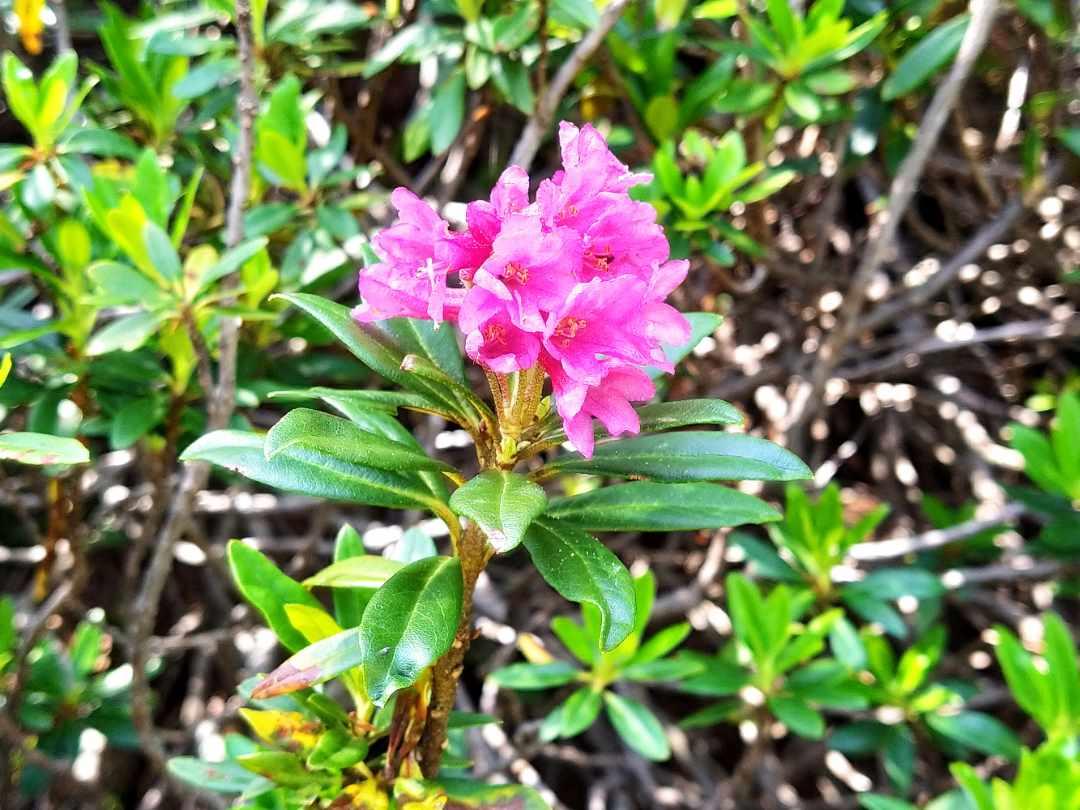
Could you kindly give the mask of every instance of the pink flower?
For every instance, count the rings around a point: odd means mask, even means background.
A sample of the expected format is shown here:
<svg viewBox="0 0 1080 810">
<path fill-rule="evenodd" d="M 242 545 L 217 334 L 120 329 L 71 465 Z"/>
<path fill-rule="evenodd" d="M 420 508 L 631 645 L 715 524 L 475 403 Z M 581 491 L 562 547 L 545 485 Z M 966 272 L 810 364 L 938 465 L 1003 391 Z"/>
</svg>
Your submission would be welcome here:
<svg viewBox="0 0 1080 810">
<path fill-rule="evenodd" d="M 391 201 L 399 215 L 393 224 L 375 236 L 373 246 L 382 261 L 362 271 L 359 276 L 359 288 L 363 301 L 353 314 L 357 319 L 366 322 L 395 317 L 428 318 L 439 323 L 460 305 L 460 294 L 447 290 L 447 275 L 448 271 L 446 241 L 449 231 L 447 223 L 426 203 L 405 188 L 398 188 L 391 194 Z"/>
<path fill-rule="evenodd" d="M 449 261 L 452 269 L 460 272 L 463 280 L 469 281 L 477 268 L 486 261 L 492 250 L 492 246 L 506 220 L 528 206 L 529 177 L 519 166 L 509 166 L 500 176 L 490 195 L 490 201 L 477 200 L 468 204 L 466 211 L 466 231 L 450 234 L 448 242 Z"/>
<path fill-rule="evenodd" d="M 463 334 L 466 354 L 476 363 L 500 375 L 540 366 L 550 375 L 556 407 L 572 445 L 587 457 L 593 453 L 593 418 L 598 418 L 612 436 L 639 431 L 639 422 L 631 403 L 650 400 L 654 386 L 644 366 L 673 370 L 664 347 L 684 344 L 690 337 L 689 321 L 664 301 L 685 278 L 689 262 L 669 259 L 670 246 L 651 206 L 631 199 L 627 191 L 650 176 L 632 172 L 611 153 L 599 132 L 587 125 L 580 129 L 564 121 L 559 131 L 563 168 L 538 187 L 535 202 L 529 203 L 529 177 L 519 166 L 505 169 L 487 199 L 468 204 L 465 230 L 454 233 L 430 206 L 405 189 L 397 189 L 390 197 L 399 216 L 372 241 L 380 261 L 360 273 L 361 303 L 354 315 L 364 321 L 403 316 L 456 323 Z"/>
<path fill-rule="evenodd" d="M 504 301 L 485 289 L 475 286 L 467 295 L 457 324 L 465 335 L 465 347 L 467 355 L 475 362 L 497 373 L 506 374 L 530 368 L 536 364 L 540 350 L 540 341 L 537 335 L 523 330 L 512 322 Z"/>
<path fill-rule="evenodd" d="M 484 288 L 507 303 L 513 321 L 523 329 L 539 333 L 544 327 L 544 318 L 541 312 L 556 309 L 565 300 L 576 280 L 576 272 L 581 260 L 581 241 L 575 232 L 562 228 L 544 232 L 537 217 L 517 213 L 506 220 L 492 246 L 491 255 L 475 273 L 472 280 L 476 286 Z"/>
<path fill-rule="evenodd" d="M 631 364 L 643 365 L 665 362 L 661 348 L 648 334 L 649 322 L 642 317 L 645 303 L 646 284 L 631 276 L 622 276 L 606 281 L 598 278 L 575 286 L 562 307 L 550 313 L 544 335 L 544 348 L 562 367 L 569 376 L 587 385 L 598 385 L 605 372 L 605 358 L 618 359 Z"/>
<path fill-rule="evenodd" d="M 545 363 L 545 368 L 551 376 L 558 411 L 563 420 L 568 440 L 579 453 L 588 458 L 592 456 L 594 448 L 593 416 L 598 418 L 612 437 L 627 433 L 636 434 L 640 428 L 638 415 L 630 403 L 648 401 L 655 393 L 654 385 L 649 376 L 638 368 L 610 363 L 606 364 L 601 384 L 593 386 L 585 385 L 567 376 L 557 363 Z"/>
</svg>

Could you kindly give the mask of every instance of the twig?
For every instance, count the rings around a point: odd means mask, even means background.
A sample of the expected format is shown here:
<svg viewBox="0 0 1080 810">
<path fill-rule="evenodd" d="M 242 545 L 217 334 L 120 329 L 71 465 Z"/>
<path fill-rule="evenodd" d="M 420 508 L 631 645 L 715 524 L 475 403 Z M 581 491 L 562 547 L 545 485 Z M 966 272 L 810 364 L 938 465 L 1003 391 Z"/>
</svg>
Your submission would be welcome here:
<svg viewBox="0 0 1080 810">
<path fill-rule="evenodd" d="M 1031 191 L 1013 198 L 997 215 L 993 220 L 978 230 L 964 246 L 939 270 L 905 296 L 895 298 L 878 306 L 859 322 L 855 331 L 860 332 L 876 329 L 894 320 L 902 314 L 930 300 L 958 276 L 964 267 L 979 259 L 988 248 L 1003 238 L 1028 208 L 1033 197 Z M 1061 163 L 1055 163 L 1047 169 L 1044 183 L 1039 186 L 1039 191 L 1055 182 L 1061 171 Z"/>
<path fill-rule="evenodd" d="M 134 608 L 131 635 L 133 645 L 132 660 L 133 671 L 132 694 L 133 719 L 143 750 L 157 768 L 163 770 L 167 761 L 166 751 L 154 729 L 149 686 L 146 675 L 146 666 L 150 651 L 149 641 L 156 621 L 160 599 L 171 569 L 175 546 L 190 522 L 197 492 L 204 487 L 209 475 L 209 466 L 204 463 L 192 463 L 185 467 L 179 491 L 163 527 Z M 236 0 L 236 26 L 241 70 L 237 112 L 239 131 L 233 162 L 233 174 L 225 226 L 226 247 L 235 247 L 243 239 L 243 213 L 250 191 L 253 126 L 258 104 L 254 87 L 254 57 L 252 48 L 250 0 Z M 218 430 L 227 424 L 235 406 L 236 357 L 239 328 L 236 318 L 227 318 L 222 321 L 219 349 L 218 381 L 216 389 L 208 393 L 208 431 Z"/>
<path fill-rule="evenodd" d="M 919 180 L 962 88 L 989 36 L 998 0 L 970 0 L 971 20 L 961 43 L 957 57 L 949 73 L 937 90 L 928 108 L 913 144 L 890 187 L 887 206 L 877 217 L 871 228 L 870 241 L 845 297 L 837 319 L 837 325 L 821 348 L 811 374 L 809 396 L 802 401 L 802 410 L 791 422 L 792 430 L 801 427 L 812 415 L 822 397 L 827 381 L 841 358 L 844 349 L 858 329 L 859 315 L 866 300 L 871 281 L 889 258 L 901 221 L 916 192 Z"/>
<path fill-rule="evenodd" d="M 939 548 L 952 543 L 967 539 L 985 530 L 1000 526 L 1014 521 L 1024 513 L 1025 509 L 1020 503 L 1010 503 L 996 515 L 989 518 L 970 520 L 948 528 L 934 530 L 910 537 L 892 538 L 855 544 L 849 551 L 850 557 L 859 562 L 867 562 L 895 558 Z"/>
<path fill-rule="evenodd" d="M 614 0 L 607 5 L 596 27 L 590 31 L 580 40 L 568 59 L 559 68 L 543 95 L 537 99 L 534 111 L 522 133 L 509 162 L 528 170 L 540 146 L 542 139 L 553 119 L 559 104 L 573 80 L 603 41 L 607 34 L 619 19 L 629 0 Z"/>
</svg>

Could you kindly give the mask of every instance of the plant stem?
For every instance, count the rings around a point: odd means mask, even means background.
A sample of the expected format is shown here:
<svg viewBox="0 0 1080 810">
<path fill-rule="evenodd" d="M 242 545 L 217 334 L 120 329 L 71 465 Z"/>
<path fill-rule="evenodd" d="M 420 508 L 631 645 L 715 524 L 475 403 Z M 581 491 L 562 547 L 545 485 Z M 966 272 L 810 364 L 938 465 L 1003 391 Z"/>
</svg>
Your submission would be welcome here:
<svg viewBox="0 0 1080 810">
<path fill-rule="evenodd" d="M 427 722 L 418 748 L 421 767 L 425 776 L 431 778 L 437 775 L 446 743 L 450 715 L 455 703 L 458 684 L 463 668 L 463 663 L 473 637 L 472 618 L 473 595 L 478 577 L 491 557 L 492 551 L 482 531 L 471 522 L 464 531 L 459 548 L 463 580 L 463 595 L 461 616 L 454 640 L 449 651 L 442 656 L 433 667 L 431 695 Z"/>
</svg>

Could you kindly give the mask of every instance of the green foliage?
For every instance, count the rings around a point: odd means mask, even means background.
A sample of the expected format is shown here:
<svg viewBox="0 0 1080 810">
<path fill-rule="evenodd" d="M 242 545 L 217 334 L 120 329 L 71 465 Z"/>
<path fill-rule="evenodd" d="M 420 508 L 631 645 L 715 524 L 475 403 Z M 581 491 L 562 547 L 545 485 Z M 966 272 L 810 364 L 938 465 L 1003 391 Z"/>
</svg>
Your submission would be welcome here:
<svg viewBox="0 0 1080 810">
<path fill-rule="evenodd" d="M 676 681 L 700 671 L 699 664 L 681 660 L 671 655 L 691 631 L 686 622 L 670 626 L 646 638 L 645 631 L 654 602 L 655 580 L 650 571 L 634 579 L 635 609 L 632 632 L 614 648 L 605 646 L 601 613 L 591 603 L 583 606 L 580 623 L 562 615 L 551 620 L 551 630 L 570 654 L 576 659 L 576 663 L 557 660 L 544 650 L 523 647 L 530 662 L 513 664 L 495 671 L 491 677 L 502 688 L 532 692 L 576 683 L 577 689 L 548 713 L 539 729 L 543 741 L 574 737 L 586 730 L 597 720 L 602 709 L 626 745 L 647 759 L 664 760 L 670 756 L 670 749 L 661 723 L 649 709 L 639 701 L 619 691 L 627 684 Z"/>
<path fill-rule="evenodd" d="M 106 636 L 98 618 L 80 621 L 65 643 L 48 633 L 33 645 L 26 659 L 28 666 L 18 707 L 5 706 L 5 710 L 14 710 L 14 721 L 36 737 L 38 752 L 58 762 L 72 757 L 79 751 L 80 737 L 87 729 L 103 734 L 110 745 L 123 749 L 136 748 L 138 743 L 132 720 L 130 687 L 132 676 L 130 664 L 112 666 L 107 650 Z M 13 603 L 7 596 L 0 598 L 0 680 L 4 685 L 0 695 L 7 704 L 7 691 L 20 661 Z M 22 767 L 17 779 L 21 792 L 31 796 L 43 796 L 47 791 L 54 774 L 34 762 Z"/>
</svg>

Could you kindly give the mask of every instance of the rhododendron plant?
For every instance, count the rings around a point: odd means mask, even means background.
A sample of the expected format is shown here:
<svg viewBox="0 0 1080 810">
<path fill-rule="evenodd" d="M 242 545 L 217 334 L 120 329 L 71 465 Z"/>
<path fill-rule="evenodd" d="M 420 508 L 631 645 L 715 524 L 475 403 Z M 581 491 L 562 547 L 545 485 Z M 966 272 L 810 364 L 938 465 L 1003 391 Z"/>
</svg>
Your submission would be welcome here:
<svg viewBox="0 0 1080 810">
<path fill-rule="evenodd" d="M 461 786 L 438 780 L 460 676 L 473 635 L 470 606 L 478 578 L 493 556 L 524 547 L 541 575 L 560 595 L 595 608 L 597 643 L 608 652 L 634 636 L 647 611 L 624 564 L 589 532 L 720 528 L 779 517 L 760 499 L 712 482 L 731 479 L 792 480 L 810 472 L 794 455 L 763 439 L 721 430 L 678 431 L 689 426 L 730 426 L 742 420 L 731 405 L 710 399 L 657 403 L 654 376 L 668 371 L 720 322 L 712 313 L 679 314 L 665 300 L 687 275 L 688 262 L 670 259 L 667 240 L 649 205 L 631 199 L 627 189 L 648 179 L 619 162 L 595 128 L 561 125 L 562 168 L 529 195 L 530 178 L 517 166 L 505 170 L 487 199 L 468 204 L 463 229 L 452 229 L 430 205 L 401 187 L 390 196 L 398 218 L 371 240 L 377 260 L 359 273 L 360 304 L 352 310 L 312 294 L 282 295 L 323 325 L 371 370 L 404 390 L 290 390 L 286 396 L 324 403 L 341 416 L 309 408 L 294 408 L 265 434 L 218 430 L 191 444 L 184 457 L 217 464 L 275 488 L 391 509 L 425 510 L 445 522 L 450 543 L 441 557 L 431 543 L 404 562 L 366 554 L 360 537 L 346 528 L 339 537 L 333 564 L 300 585 L 242 542 L 230 546 L 230 564 L 240 589 L 261 612 L 292 657 L 254 685 L 249 698 L 260 701 L 339 678 L 355 705 L 347 724 L 314 703 L 302 718 L 291 712 L 247 712 L 244 716 L 263 741 L 287 740 L 296 727 L 312 730 L 289 743 L 289 784 L 274 782 L 283 751 L 245 755 L 238 764 L 267 778 L 288 795 L 336 801 L 357 796 L 408 797 L 433 808 L 458 799 Z M 396 417 L 404 409 L 433 414 L 464 428 L 475 446 L 475 462 L 458 467 L 431 456 Z M 544 484 L 567 473 L 652 480 L 595 487 L 574 497 L 550 498 Z M 543 808 L 537 795 L 511 786 L 482 806 Z M 328 777 L 320 753 L 323 747 L 349 752 L 345 770 Z M 473 390 L 461 349 L 485 375 L 491 399 Z M 306 589 L 332 587 L 336 614 L 330 617 Z M 203 771 L 187 760 L 180 767 L 188 778 Z"/>
<path fill-rule="evenodd" d="M 380 261 L 360 273 L 359 288 L 363 301 L 354 314 L 364 323 L 401 316 L 456 324 L 465 335 L 465 350 L 472 360 L 496 375 L 524 371 L 538 365 L 550 375 L 557 407 L 571 445 L 590 458 L 595 442 L 590 418 L 597 417 L 611 435 L 639 432 L 639 419 L 629 403 L 648 401 L 655 393 L 650 377 L 641 370 L 646 365 L 672 370 L 663 347 L 682 345 L 690 338 L 690 322 L 664 301 L 685 277 L 689 262 L 669 259 L 669 244 L 651 205 L 631 199 L 627 190 L 652 178 L 648 174 L 634 173 L 614 156 L 596 128 L 562 122 L 559 131 L 563 169 L 540 183 L 534 202 L 528 200 L 529 177 L 519 166 L 505 169 L 487 200 L 468 204 L 465 230 L 455 233 L 433 209 L 405 188 L 394 190 L 391 199 L 399 218 L 373 239 Z"/>
</svg>

